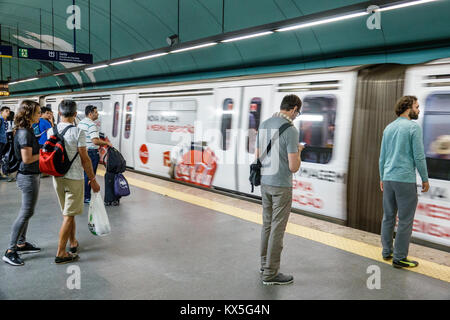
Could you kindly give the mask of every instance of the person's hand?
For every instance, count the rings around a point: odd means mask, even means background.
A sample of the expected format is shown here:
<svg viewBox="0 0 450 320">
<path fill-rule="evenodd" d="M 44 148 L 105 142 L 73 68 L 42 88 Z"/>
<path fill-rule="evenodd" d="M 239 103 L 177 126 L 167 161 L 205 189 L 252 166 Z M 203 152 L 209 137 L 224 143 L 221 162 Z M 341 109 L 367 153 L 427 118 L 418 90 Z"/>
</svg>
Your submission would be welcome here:
<svg viewBox="0 0 450 320">
<path fill-rule="evenodd" d="M 90 185 L 93 192 L 96 193 L 100 191 L 100 187 L 95 178 L 91 180 L 89 180 L 89 185 Z"/>
<path fill-rule="evenodd" d="M 380 181 L 380 189 L 383 193 L 383 181 Z"/>
<path fill-rule="evenodd" d="M 301 153 L 304 149 L 305 148 L 303 144 L 299 143 L 298 146 L 299 153 Z"/>
<path fill-rule="evenodd" d="M 426 182 L 422 182 L 422 190 L 420 190 L 424 193 L 425 193 L 429 190 L 430 186 L 428 181 Z"/>
<path fill-rule="evenodd" d="M 112 147 L 112 143 L 109 141 L 107 141 L 107 145 L 108 147 Z"/>
</svg>

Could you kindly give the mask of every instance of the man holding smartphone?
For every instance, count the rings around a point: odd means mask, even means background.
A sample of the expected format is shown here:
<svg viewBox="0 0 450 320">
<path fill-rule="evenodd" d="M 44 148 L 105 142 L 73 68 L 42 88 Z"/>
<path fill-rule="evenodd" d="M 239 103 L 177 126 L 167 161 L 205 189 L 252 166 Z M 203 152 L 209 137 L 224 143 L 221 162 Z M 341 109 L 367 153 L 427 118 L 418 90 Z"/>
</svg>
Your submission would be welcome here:
<svg viewBox="0 0 450 320">
<path fill-rule="evenodd" d="M 283 248 L 283 239 L 292 204 L 292 174 L 299 170 L 301 162 L 301 153 L 304 147 L 299 142 L 299 132 L 291 123 L 299 115 L 302 103 L 299 97 L 295 95 L 286 95 L 281 102 L 280 112 L 276 112 L 272 117 L 264 121 L 260 126 L 258 132 L 256 155 L 257 159 L 268 145 L 269 141 L 273 141 L 271 150 L 262 161 L 261 176 L 261 188 L 263 211 L 263 225 L 261 235 L 261 269 L 263 284 L 268 285 L 284 285 L 293 283 L 293 276 L 279 273 L 281 253 Z M 278 136 L 280 127 L 286 124 L 291 124 L 287 129 Z M 278 137 L 275 141 L 273 132 Z"/>
</svg>

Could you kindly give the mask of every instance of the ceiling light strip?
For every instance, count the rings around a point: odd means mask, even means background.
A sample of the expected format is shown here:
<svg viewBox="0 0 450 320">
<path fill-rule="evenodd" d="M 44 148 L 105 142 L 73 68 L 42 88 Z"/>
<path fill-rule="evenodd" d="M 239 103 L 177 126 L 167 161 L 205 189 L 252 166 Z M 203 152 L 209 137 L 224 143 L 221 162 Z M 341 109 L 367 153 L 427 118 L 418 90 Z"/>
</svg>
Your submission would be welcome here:
<svg viewBox="0 0 450 320">
<path fill-rule="evenodd" d="M 264 31 L 266 32 L 262 32 L 254 34 L 246 35 L 232 38 L 220 41 L 223 43 L 237 41 L 245 39 L 247 39 L 262 36 L 266 35 L 271 34 L 274 32 L 272 31 Z"/>
<path fill-rule="evenodd" d="M 91 67 L 85 69 L 86 71 L 88 70 L 92 70 L 108 67 L 108 65 L 106 64 L 102 64 L 104 65 L 99 65 Z"/>
<path fill-rule="evenodd" d="M 293 30 L 309 27 L 324 24 L 339 21 L 350 19 L 366 15 L 369 13 L 365 12 L 358 12 L 356 13 L 351 14 L 330 18 L 316 21 L 305 23 L 303 23 L 283 28 L 277 29 L 274 31 L 281 32 Z"/>
<path fill-rule="evenodd" d="M 217 42 L 209 42 L 211 43 L 207 43 L 190 47 L 179 49 L 171 51 L 169 52 L 171 53 L 175 53 L 187 51 L 201 48 L 206 47 L 212 46 L 217 44 Z"/>
<path fill-rule="evenodd" d="M 145 56 L 137 58 L 132 59 L 135 61 L 138 61 L 150 59 L 155 58 L 161 56 L 167 55 L 168 53 L 166 52 L 162 52 L 164 53 L 159 53 Z"/>
<path fill-rule="evenodd" d="M 438 1 L 439 0 L 418 0 L 420 1 L 415 1 L 403 3 L 395 5 L 388 6 L 378 9 L 380 10 L 375 10 L 380 12 L 392 10 L 403 8 L 426 3 Z"/>
<path fill-rule="evenodd" d="M 119 65 L 129 63 L 134 61 L 131 59 L 127 59 L 129 60 L 125 60 L 112 63 L 108 64 L 111 66 Z"/>
</svg>

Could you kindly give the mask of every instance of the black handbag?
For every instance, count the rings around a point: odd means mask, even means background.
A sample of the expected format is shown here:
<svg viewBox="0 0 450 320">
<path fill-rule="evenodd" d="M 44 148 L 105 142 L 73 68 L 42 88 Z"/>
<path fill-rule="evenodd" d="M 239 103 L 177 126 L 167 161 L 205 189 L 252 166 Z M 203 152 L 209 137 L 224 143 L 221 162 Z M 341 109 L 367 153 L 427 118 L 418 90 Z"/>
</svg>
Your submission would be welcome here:
<svg viewBox="0 0 450 320">
<path fill-rule="evenodd" d="M 272 139 L 271 139 L 265 151 L 257 158 L 255 162 L 250 165 L 250 175 L 249 180 L 251 184 L 252 188 L 251 190 L 252 194 L 254 192 L 254 188 L 255 186 L 259 186 L 261 183 L 261 170 L 262 164 L 261 162 L 267 155 L 270 152 L 272 144 Z M 288 128 L 293 125 L 290 123 L 284 123 L 279 129 L 279 134 L 274 136 L 273 141 L 274 141 Z"/>
</svg>

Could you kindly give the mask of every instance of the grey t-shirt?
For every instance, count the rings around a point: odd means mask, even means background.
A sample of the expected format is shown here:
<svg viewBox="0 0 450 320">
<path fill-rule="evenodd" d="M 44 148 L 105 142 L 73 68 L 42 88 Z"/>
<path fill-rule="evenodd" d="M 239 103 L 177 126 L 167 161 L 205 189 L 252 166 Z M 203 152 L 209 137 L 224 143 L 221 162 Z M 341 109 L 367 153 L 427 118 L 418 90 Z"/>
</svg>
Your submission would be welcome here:
<svg viewBox="0 0 450 320">
<path fill-rule="evenodd" d="M 285 130 L 275 143 L 272 143 L 272 147 L 270 153 L 262 160 L 261 179 L 261 183 L 266 185 L 282 187 L 292 187 L 292 173 L 289 168 L 288 153 L 294 153 L 298 152 L 299 134 L 298 130 L 292 125 L 292 126 Z M 288 120 L 276 116 L 268 119 L 261 124 L 258 131 L 257 147 L 259 150 L 260 155 L 264 152 L 271 138 L 276 134 L 278 135 L 278 130 L 284 123 L 288 123 Z"/>
</svg>

